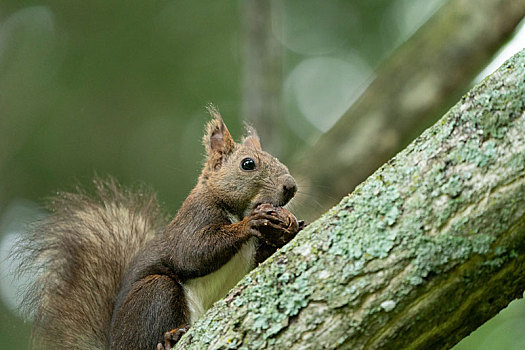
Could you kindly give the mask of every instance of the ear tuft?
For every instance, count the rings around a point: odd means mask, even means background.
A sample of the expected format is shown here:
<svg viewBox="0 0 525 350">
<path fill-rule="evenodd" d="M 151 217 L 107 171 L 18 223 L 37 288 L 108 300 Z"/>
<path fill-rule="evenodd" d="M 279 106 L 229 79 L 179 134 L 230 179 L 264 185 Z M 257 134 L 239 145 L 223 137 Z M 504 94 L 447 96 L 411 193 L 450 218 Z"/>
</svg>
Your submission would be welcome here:
<svg viewBox="0 0 525 350">
<path fill-rule="evenodd" d="M 220 119 L 222 122 L 222 118 L 217 108 L 213 103 L 209 103 L 206 107 L 206 109 L 211 116 L 215 119 Z"/>
<path fill-rule="evenodd" d="M 222 119 L 222 118 L 216 107 L 210 104 L 206 107 L 208 111 L 213 118 L 207 125 L 206 132 L 203 138 L 203 142 L 205 146 L 208 157 L 208 162 L 211 162 L 214 169 L 218 169 L 222 163 L 225 157 L 232 153 L 235 147 L 235 143 Z"/>
<path fill-rule="evenodd" d="M 245 146 L 251 147 L 260 150 L 262 150 L 259 137 L 258 136 L 256 131 L 253 127 L 248 124 L 245 123 L 245 136 L 242 141 Z"/>
</svg>

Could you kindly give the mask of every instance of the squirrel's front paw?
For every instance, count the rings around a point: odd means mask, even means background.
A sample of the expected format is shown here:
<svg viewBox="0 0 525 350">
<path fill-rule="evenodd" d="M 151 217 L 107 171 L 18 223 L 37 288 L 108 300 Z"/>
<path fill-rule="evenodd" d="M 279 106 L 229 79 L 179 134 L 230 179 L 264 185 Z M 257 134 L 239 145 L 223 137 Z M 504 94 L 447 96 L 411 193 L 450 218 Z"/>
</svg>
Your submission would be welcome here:
<svg viewBox="0 0 525 350">
<path fill-rule="evenodd" d="M 190 329 L 189 325 L 183 325 L 165 333 L 164 334 L 164 344 L 162 343 L 158 343 L 157 348 L 157 350 L 171 350 L 182 336 Z"/>
<path fill-rule="evenodd" d="M 268 244 L 277 247 L 281 247 L 292 239 L 299 230 L 299 223 L 293 214 L 283 207 L 276 207 L 270 204 L 261 204 L 253 210 L 249 217 L 250 226 L 255 235 L 266 242 Z"/>
</svg>

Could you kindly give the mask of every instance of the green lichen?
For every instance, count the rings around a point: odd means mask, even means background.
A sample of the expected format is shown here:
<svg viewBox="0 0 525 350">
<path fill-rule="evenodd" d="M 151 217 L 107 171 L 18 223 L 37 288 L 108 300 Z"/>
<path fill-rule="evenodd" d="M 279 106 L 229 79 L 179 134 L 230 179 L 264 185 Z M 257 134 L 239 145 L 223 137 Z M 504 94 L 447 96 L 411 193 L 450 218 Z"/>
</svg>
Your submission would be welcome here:
<svg viewBox="0 0 525 350">
<path fill-rule="evenodd" d="M 463 186 L 463 182 L 460 175 L 453 175 L 453 176 L 449 178 L 447 182 L 443 185 L 443 192 L 453 198 L 457 197 L 461 192 Z"/>
<path fill-rule="evenodd" d="M 491 235 L 487 234 L 476 234 L 472 239 L 472 251 L 477 254 L 486 254 L 490 252 L 490 248 L 492 243 L 495 241 L 495 237 Z M 499 252 L 505 247 L 497 247 L 499 248 L 498 252 Z"/>
</svg>

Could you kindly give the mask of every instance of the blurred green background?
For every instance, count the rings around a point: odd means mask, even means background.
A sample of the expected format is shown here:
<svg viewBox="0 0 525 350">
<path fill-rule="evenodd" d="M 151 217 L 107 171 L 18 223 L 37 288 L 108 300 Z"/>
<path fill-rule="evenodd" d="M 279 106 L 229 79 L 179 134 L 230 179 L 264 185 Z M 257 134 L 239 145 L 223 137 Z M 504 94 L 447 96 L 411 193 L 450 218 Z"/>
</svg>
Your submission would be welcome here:
<svg viewBox="0 0 525 350">
<path fill-rule="evenodd" d="M 19 318 L 14 308 L 16 291 L 9 264 L 4 259 L 14 236 L 23 230 L 23 224 L 45 214 L 40 206 L 44 198 L 58 191 L 70 190 L 77 184 L 89 184 L 94 174 L 114 176 L 126 185 L 145 183 L 152 187 L 173 214 L 195 183 L 202 159 L 201 134 L 207 117 L 204 107 L 209 101 L 217 105 L 234 137 L 240 138 L 243 120 L 251 120 L 252 115 L 243 115 L 245 90 L 250 83 L 245 74 L 246 1 L 153 1 L 122 0 L 16 1 L 0 0 L 0 254 L 0 349 L 27 349 L 30 326 Z M 279 86 L 283 101 L 280 111 L 279 131 L 285 145 L 262 137 L 262 143 L 285 162 L 334 123 L 358 95 L 380 62 L 432 15 L 444 1 L 393 0 L 301 1 L 271 1 L 271 35 L 277 39 L 282 49 Z M 525 349 L 525 304 L 519 300 L 459 345 L 457 349 Z"/>
</svg>

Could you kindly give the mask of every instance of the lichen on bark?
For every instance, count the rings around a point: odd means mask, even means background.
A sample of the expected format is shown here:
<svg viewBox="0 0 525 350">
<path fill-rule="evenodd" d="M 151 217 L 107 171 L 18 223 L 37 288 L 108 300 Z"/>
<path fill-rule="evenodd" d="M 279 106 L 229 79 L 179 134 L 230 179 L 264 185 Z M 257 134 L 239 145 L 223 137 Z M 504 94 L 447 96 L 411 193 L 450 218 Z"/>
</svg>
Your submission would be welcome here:
<svg viewBox="0 0 525 350">
<path fill-rule="evenodd" d="M 525 288 L 525 109 L 525 49 L 505 63 L 500 69 L 475 87 L 439 121 L 377 171 L 319 220 L 311 224 L 290 243 L 242 280 L 225 299 L 217 303 L 178 344 L 178 348 L 244 349 L 259 348 L 295 348 L 308 349 L 331 348 L 449 348 L 522 293 Z"/>
</svg>

